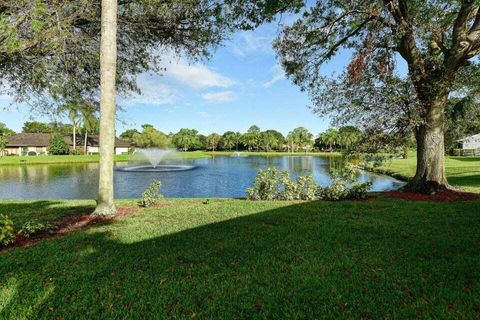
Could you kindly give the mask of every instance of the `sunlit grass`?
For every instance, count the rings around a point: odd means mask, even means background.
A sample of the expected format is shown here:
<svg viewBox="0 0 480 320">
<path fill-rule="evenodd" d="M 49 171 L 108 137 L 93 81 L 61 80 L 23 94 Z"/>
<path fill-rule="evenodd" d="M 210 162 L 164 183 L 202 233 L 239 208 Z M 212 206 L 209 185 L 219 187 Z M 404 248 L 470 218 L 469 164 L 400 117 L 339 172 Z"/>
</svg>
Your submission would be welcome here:
<svg viewBox="0 0 480 320">
<path fill-rule="evenodd" d="M 445 165 L 447 177 L 450 184 L 463 188 L 468 191 L 480 193 L 480 157 L 446 157 Z M 387 161 L 382 167 L 381 169 L 388 171 L 387 172 L 402 176 L 407 179 L 414 176 L 416 168 L 416 156 L 414 155 L 406 159 L 395 159 Z"/>
</svg>

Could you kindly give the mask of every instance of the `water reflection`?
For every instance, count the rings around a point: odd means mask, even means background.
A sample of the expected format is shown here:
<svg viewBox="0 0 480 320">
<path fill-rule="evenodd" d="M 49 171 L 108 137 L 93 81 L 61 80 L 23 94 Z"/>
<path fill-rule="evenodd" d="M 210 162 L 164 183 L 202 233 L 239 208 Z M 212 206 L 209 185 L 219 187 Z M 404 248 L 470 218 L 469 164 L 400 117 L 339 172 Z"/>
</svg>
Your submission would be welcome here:
<svg viewBox="0 0 480 320">
<path fill-rule="evenodd" d="M 221 156 L 211 158 L 179 161 L 183 164 L 198 166 L 195 170 L 182 172 L 115 172 L 115 186 L 117 198 L 137 198 L 153 179 L 160 179 L 162 183 L 162 193 L 168 197 L 244 197 L 246 188 L 250 186 L 258 170 L 263 168 L 272 167 L 290 171 L 293 177 L 309 174 L 313 174 L 316 182 L 324 186 L 331 183 L 329 172 L 330 168 L 340 168 L 342 159 L 335 157 L 325 158 L 306 156 L 263 157 L 226 157 Z M 83 199 L 96 198 L 98 178 L 98 163 L 84 164 L 26 165 L 18 166 L 0 166 L 0 199 Z M 390 190 L 400 187 L 402 183 L 390 177 L 364 173 L 358 178 L 362 181 L 372 180 L 374 191 Z"/>
</svg>

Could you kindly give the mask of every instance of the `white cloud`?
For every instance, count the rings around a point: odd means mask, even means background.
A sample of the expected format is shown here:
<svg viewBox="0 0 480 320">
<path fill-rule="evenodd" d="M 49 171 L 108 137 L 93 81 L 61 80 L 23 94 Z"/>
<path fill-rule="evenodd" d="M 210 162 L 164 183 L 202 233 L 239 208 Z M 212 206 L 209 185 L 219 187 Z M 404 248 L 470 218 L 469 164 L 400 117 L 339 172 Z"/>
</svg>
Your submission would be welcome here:
<svg viewBox="0 0 480 320">
<path fill-rule="evenodd" d="M 154 76 L 147 74 L 141 74 L 137 79 L 137 84 L 141 91 L 141 94 L 134 94 L 126 97 L 122 97 L 122 102 L 128 105 L 140 104 L 159 105 L 171 104 L 174 99 L 174 93 L 172 89 L 167 85 L 160 82 L 160 76 Z"/>
<path fill-rule="evenodd" d="M 227 102 L 232 101 L 235 97 L 235 96 L 234 92 L 230 91 L 223 91 L 219 92 L 211 92 L 202 94 L 202 98 L 207 101 L 216 103 Z"/>
<path fill-rule="evenodd" d="M 239 34 L 239 36 L 232 42 L 231 49 L 232 53 L 242 58 L 252 54 L 273 54 L 272 43 L 275 37 L 274 33 L 268 32 L 262 32 L 257 30 L 255 31 L 245 31 Z"/>
<path fill-rule="evenodd" d="M 273 77 L 268 81 L 262 84 L 263 87 L 265 88 L 269 88 L 271 87 L 277 82 L 285 79 L 285 76 L 283 71 L 279 65 L 275 65 L 272 69 Z"/>
<path fill-rule="evenodd" d="M 209 114 L 208 113 L 203 111 L 200 111 L 196 113 L 199 115 L 203 118 L 208 118 L 209 116 Z"/>
<path fill-rule="evenodd" d="M 198 63 L 194 64 L 190 64 L 185 60 L 181 58 L 173 58 L 170 63 L 162 65 L 166 68 L 165 76 L 195 89 L 218 87 L 224 88 L 232 86 L 235 82 L 235 81 L 211 69 L 204 65 Z"/>
</svg>

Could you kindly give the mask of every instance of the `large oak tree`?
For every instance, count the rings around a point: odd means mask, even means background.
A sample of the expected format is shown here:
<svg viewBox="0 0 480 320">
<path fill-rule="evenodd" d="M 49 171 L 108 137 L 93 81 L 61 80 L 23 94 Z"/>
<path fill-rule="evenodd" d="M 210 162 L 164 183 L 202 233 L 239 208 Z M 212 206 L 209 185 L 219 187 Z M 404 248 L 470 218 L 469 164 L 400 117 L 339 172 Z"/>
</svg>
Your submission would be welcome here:
<svg viewBox="0 0 480 320">
<path fill-rule="evenodd" d="M 355 0 L 349 1 L 327 0 L 318 0 L 292 25 L 284 29 L 276 44 L 277 50 L 286 73 L 295 83 L 315 97 L 322 93 L 322 85 L 325 79 L 320 72 L 322 66 L 334 56 L 353 50 L 353 57 L 348 67 L 344 81 L 354 83 L 363 77 L 365 72 L 373 70 L 369 75 L 375 78 L 371 82 L 372 86 L 395 74 L 397 57 L 401 57 L 408 66 L 408 80 L 413 86 L 416 103 L 415 110 L 420 120 L 415 126 L 415 135 L 417 142 L 417 167 L 415 176 L 406 188 L 414 191 L 425 192 L 432 192 L 448 187 L 444 164 L 444 116 L 447 100 L 459 75 L 478 62 L 475 58 L 480 54 L 480 0 Z M 323 108 L 320 104 L 315 108 Z"/>
</svg>

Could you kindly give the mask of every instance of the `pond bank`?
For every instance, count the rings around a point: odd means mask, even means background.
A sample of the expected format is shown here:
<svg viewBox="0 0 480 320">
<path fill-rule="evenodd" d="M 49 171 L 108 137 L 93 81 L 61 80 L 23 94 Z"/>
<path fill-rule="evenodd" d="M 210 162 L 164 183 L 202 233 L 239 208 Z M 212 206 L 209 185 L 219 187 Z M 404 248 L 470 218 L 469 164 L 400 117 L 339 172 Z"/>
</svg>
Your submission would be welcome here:
<svg viewBox="0 0 480 320">
<path fill-rule="evenodd" d="M 450 184 L 454 186 L 459 187 L 469 192 L 480 193 L 480 157 L 467 157 L 445 156 L 445 166 L 447 178 Z M 407 159 L 393 159 L 388 161 L 379 168 L 365 168 L 365 170 L 376 173 L 390 176 L 399 180 L 408 182 L 415 175 L 416 163 L 416 156 L 412 156 Z"/>
</svg>

